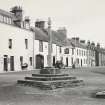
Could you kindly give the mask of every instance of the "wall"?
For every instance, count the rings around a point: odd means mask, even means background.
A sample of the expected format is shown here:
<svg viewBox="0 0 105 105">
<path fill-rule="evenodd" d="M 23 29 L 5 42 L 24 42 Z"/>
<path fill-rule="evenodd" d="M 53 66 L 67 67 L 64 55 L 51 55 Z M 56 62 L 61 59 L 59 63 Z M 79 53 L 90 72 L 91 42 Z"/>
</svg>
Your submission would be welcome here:
<svg viewBox="0 0 105 105">
<path fill-rule="evenodd" d="M 76 47 L 74 56 L 76 57 L 74 57 L 75 61 L 77 67 L 86 67 L 87 66 L 87 62 L 86 64 L 87 60 L 86 62 L 87 58 L 87 53 L 86 55 L 87 50 L 84 48 L 80 48 Z M 78 53 L 77 55 L 77 51 L 78 49 Z M 79 59 L 79 63 L 78 61 Z M 84 55 L 84 53 L 85 53 L 85 54 Z"/>
<path fill-rule="evenodd" d="M 20 63 L 20 56 L 23 56 L 23 63 L 28 63 L 29 66 L 28 69 L 32 69 L 32 65 L 31 67 L 30 64 L 29 57 L 33 57 L 33 33 L 30 31 L 16 27 L 2 23 L 0 23 L 0 72 L 4 71 L 3 70 L 3 57 L 4 59 L 3 55 L 8 55 L 8 57 L 13 56 L 14 56 L 14 61 L 15 59 L 14 65 L 15 63 L 14 67 L 15 65 L 15 71 L 17 71 L 21 70 Z M 9 49 L 8 46 L 9 46 L 8 43 L 8 39 L 12 39 L 12 49 Z M 28 49 L 25 49 L 25 39 L 28 39 Z M 10 71 L 10 65 L 8 61 L 8 71 Z"/>
</svg>

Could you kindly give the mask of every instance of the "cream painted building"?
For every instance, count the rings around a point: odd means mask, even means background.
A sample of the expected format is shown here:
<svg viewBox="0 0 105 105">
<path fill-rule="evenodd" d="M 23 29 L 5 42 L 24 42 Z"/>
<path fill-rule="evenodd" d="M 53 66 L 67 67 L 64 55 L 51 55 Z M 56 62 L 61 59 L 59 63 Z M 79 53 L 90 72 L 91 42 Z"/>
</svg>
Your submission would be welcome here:
<svg viewBox="0 0 105 105">
<path fill-rule="evenodd" d="M 64 55 L 66 55 L 66 62 L 68 62 L 68 66 L 76 65 L 74 66 L 79 67 L 87 67 L 87 49 L 84 41 L 80 41 L 78 37 L 75 38 L 69 39 L 68 40 L 68 46 L 70 46 L 65 49 L 69 50 L 65 53 L 68 53 Z"/>
<path fill-rule="evenodd" d="M 35 25 L 36 27 L 34 29 L 35 33 L 34 50 L 35 64 L 35 68 L 47 67 L 48 65 L 48 60 L 49 62 L 48 57 L 48 47 L 49 37 L 47 32 L 47 28 L 46 30 L 44 26 L 44 21 L 36 21 Z M 58 37 L 59 33 L 55 31 L 52 30 L 52 52 L 51 56 L 52 54 L 52 66 L 55 66 L 56 62 L 57 61 L 58 61 L 62 60 L 63 56 L 63 44 L 60 42 Z"/>
<path fill-rule="evenodd" d="M 11 71 L 18 71 L 26 69 L 28 70 L 32 70 L 33 68 L 33 41 L 34 33 L 27 28 L 29 27 L 25 27 L 21 26 L 21 27 L 15 24 L 14 21 L 18 20 L 13 13 L 7 12 L 3 10 L 0 10 L 0 72 Z M 23 25 L 21 20 L 20 22 L 19 20 L 19 24 L 22 25 Z M 21 9 L 17 7 L 14 9 L 19 9 L 19 10 Z"/>
</svg>

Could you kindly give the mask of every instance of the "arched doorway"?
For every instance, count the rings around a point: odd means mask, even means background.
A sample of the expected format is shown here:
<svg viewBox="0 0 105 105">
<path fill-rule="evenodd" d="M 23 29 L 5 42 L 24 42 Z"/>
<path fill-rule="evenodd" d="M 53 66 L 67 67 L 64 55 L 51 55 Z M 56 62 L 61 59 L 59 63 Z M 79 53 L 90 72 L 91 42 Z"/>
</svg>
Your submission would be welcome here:
<svg viewBox="0 0 105 105">
<path fill-rule="evenodd" d="M 36 67 L 37 69 L 45 67 L 44 66 L 44 56 L 39 54 L 37 55 L 36 56 Z"/>
</svg>

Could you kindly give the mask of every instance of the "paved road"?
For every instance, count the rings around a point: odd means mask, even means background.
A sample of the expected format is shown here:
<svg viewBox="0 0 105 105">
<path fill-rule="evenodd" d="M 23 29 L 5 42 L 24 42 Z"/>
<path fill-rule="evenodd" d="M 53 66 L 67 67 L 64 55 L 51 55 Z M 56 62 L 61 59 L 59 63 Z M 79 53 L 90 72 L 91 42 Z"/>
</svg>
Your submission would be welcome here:
<svg viewBox="0 0 105 105">
<path fill-rule="evenodd" d="M 26 87 L 17 85 L 16 82 L 19 79 L 24 79 L 25 76 L 29 76 L 33 73 L 35 73 L 35 71 L 26 72 L 8 73 L 4 73 L 0 74 L 0 105 L 105 105 L 105 100 L 103 99 L 96 99 L 91 97 L 91 93 L 92 93 L 95 91 L 100 90 L 105 88 L 105 68 L 103 67 L 99 67 L 101 68 L 89 68 L 77 69 L 73 70 L 71 69 L 67 69 L 63 72 L 68 73 L 70 73 L 71 76 L 75 76 L 80 79 L 83 79 L 85 83 L 85 86 L 82 86 L 74 88 L 59 89 L 52 91 L 43 91 L 36 88 Z"/>
</svg>

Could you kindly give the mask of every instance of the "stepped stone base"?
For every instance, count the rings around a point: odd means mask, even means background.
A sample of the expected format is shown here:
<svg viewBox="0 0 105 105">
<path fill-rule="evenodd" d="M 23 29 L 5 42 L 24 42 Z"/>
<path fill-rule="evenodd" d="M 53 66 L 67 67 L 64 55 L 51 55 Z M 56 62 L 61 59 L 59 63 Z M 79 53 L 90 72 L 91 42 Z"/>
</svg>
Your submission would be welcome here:
<svg viewBox="0 0 105 105">
<path fill-rule="evenodd" d="M 81 80 L 77 80 L 69 81 L 71 80 L 65 81 L 58 81 L 60 82 L 56 81 L 49 81 L 45 82 L 41 81 L 37 81 L 25 80 L 18 80 L 18 84 L 20 84 L 26 86 L 39 87 L 41 89 L 45 89 L 50 90 L 59 88 L 72 87 L 83 85 L 83 81 Z"/>
<path fill-rule="evenodd" d="M 79 86 L 84 84 L 83 81 L 84 80 L 79 80 L 75 77 L 72 77 L 67 74 L 62 74 L 58 73 L 59 71 L 51 69 L 48 69 L 46 73 L 44 71 L 46 70 L 44 69 L 39 73 L 41 74 L 32 74 L 32 76 L 30 77 L 25 77 L 25 79 L 23 80 L 18 80 L 17 83 L 24 86 L 28 86 L 37 87 L 41 89 L 45 89 L 50 90 L 59 88 L 72 87 Z"/>
</svg>

